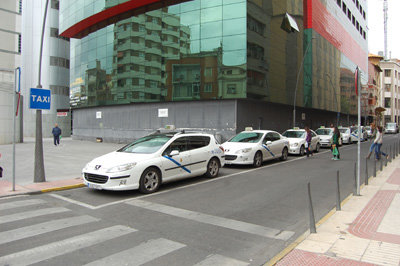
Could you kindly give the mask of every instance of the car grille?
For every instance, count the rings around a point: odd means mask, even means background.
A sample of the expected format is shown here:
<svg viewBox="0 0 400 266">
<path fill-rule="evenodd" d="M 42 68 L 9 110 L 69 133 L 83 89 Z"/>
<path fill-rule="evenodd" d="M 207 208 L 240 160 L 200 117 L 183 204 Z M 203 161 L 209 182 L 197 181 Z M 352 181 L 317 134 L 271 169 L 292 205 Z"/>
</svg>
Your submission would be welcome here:
<svg viewBox="0 0 400 266">
<path fill-rule="evenodd" d="M 233 155 L 225 155 L 225 160 L 234 160 L 238 157 L 237 156 Z"/>
<path fill-rule="evenodd" d="M 84 173 L 84 176 L 87 181 L 95 183 L 103 184 L 107 182 L 108 180 L 108 176 L 92 174 L 88 173 Z"/>
</svg>

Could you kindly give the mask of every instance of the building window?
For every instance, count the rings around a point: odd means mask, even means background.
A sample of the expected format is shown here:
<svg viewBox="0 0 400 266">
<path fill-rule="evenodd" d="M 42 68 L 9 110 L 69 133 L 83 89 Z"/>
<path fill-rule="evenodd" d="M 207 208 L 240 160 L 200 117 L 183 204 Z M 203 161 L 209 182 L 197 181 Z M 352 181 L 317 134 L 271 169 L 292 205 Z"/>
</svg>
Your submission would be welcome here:
<svg viewBox="0 0 400 266">
<path fill-rule="evenodd" d="M 391 70 L 389 69 L 385 69 L 384 73 L 385 77 L 391 77 Z"/>
<path fill-rule="evenodd" d="M 19 0 L 19 13 L 22 14 L 22 0 Z"/>
<path fill-rule="evenodd" d="M 18 34 L 18 53 L 21 54 L 22 48 L 21 50 L 22 45 L 22 41 L 21 34 Z"/>
<path fill-rule="evenodd" d="M 50 65 L 53 66 L 63 67 L 69 69 L 70 65 L 69 60 L 64 58 L 58 57 L 50 56 Z"/>
<path fill-rule="evenodd" d="M 385 106 L 383 107 L 387 108 L 390 108 L 391 106 L 391 98 L 385 98 Z"/>
<path fill-rule="evenodd" d="M 262 36 L 264 36 L 265 26 L 266 25 L 260 22 L 248 15 L 247 22 L 247 27 L 248 29 L 257 33 L 261 35 Z"/>
<path fill-rule="evenodd" d="M 345 3 L 343 1 L 342 9 L 345 14 L 347 13 L 347 7 Z"/>
<path fill-rule="evenodd" d="M 206 83 L 204 87 L 204 92 L 207 93 L 211 93 L 212 91 L 212 83 Z"/>
<path fill-rule="evenodd" d="M 59 10 L 59 0 L 51 0 L 51 8 L 58 10 Z"/>
<path fill-rule="evenodd" d="M 227 87 L 227 94 L 236 94 L 236 84 L 228 84 Z"/>
<path fill-rule="evenodd" d="M 337 4 L 340 8 L 341 6 L 341 0 L 337 0 Z"/>
<path fill-rule="evenodd" d="M 385 84 L 385 90 L 386 92 L 390 92 L 391 90 L 391 84 Z"/>
<path fill-rule="evenodd" d="M 206 67 L 204 71 L 204 76 L 207 77 L 212 77 L 212 68 L 210 67 Z"/>
<path fill-rule="evenodd" d="M 352 14 L 351 13 L 350 9 L 348 9 L 347 15 L 349 20 L 351 21 Z"/>
</svg>

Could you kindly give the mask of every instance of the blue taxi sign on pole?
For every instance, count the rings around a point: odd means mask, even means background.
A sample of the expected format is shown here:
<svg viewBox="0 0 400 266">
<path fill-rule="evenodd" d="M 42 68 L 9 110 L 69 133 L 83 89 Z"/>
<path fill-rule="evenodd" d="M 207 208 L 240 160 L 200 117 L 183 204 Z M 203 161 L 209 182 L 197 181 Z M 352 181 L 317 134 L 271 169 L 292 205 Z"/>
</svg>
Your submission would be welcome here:
<svg viewBox="0 0 400 266">
<path fill-rule="evenodd" d="M 46 89 L 31 88 L 30 91 L 30 109 L 44 109 L 48 110 L 50 109 L 51 99 L 51 91 Z"/>
</svg>

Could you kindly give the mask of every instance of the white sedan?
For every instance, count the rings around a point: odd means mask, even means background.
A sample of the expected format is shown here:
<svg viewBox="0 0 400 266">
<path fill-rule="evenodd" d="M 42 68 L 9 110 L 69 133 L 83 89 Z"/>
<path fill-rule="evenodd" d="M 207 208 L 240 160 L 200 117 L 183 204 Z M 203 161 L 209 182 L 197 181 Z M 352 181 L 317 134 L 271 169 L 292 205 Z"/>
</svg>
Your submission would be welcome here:
<svg viewBox="0 0 400 266">
<path fill-rule="evenodd" d="M 352 130 L 351 135 L 351 142 L 358 142 L 358 127 L 352 127 L 351 130 Z M 362 126 L 361 129 L 361 142 L 366 141 L 368 138 L 368 134 L 364 128 Z"/>
<path fill-rule="evenodd" d="M 332 144 L 333 140 L 333 133 L 334 129 L 332 128 L 318 128 L 315 132 L 320 137 L 320 141 L 321 147 L 326 147 L 330 148 Z M 343 141 L 341 136 L 339 139 L 339 146 L 342 145 Z"/>
<path fill-rule="evenodd" d="M 340 127 L 339 129 L 343 143 L 347 144 L 351 144 L 352 143 L 351 134 L 351 129 L 348 127 Z"/>
<path fill-rule="evenodd" d="M 260 167 L 264 161 L 280 158 L 282 160 L 287 160 L 289 147 L 289 143 L 287 139 L 277 132 L 268 130 L 247 130 L 249 131 L 244 131 L 235 136 L 228 141 L 222 144 L 225 151 L 225 160 L 226 164 L 231 164 L 252 165 L 255 167 Z"/>
<path fill-rule="evenodd" d="M 82 171 L 84 184 L 93 189 L 116 190 L 125 190 L 138 189 L 143 193 L 152 193 L 158 190 L 159 186 L 165 182 L 204 174 L 209 177 L 217 177 L 220 168 L 225 164 L 223 149 L 213 136 L 209 134 L 198 133 L 168 132 L 170 133 L 157 133 L 146 136 L 135 141 L 118 150 L 94 159 L 86 165 Z"/>
<path fill-rule="evenodd" d="M 281 134 L 284 136 L 288 139 L 290 146 L 289 153 L 292 154 L 298 154 L 302 156 L 305 154 L 306 144 L 306 131 L 303 129 L 290 129 Z M 314 152 L 319 152 L 320 146 L 320 138 L 312 129 L 311 131 L 312 136 L 311 143 L 311 150 L 316 151 Z"/>
</svg>

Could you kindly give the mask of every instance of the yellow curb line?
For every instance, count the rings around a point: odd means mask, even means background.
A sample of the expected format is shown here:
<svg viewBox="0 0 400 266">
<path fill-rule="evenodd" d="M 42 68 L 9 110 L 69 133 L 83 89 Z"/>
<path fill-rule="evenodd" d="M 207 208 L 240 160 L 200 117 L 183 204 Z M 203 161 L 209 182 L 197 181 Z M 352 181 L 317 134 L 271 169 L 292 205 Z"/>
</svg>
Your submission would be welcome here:
<svg viewBox="0 0 400 266">
<path fill-rule="evenodd" d="M 80 184 L 70 185 L 61 187 L 57 187 L 46 189 L 41 190 L 42 193 L 50 192 L 54 191 L 58 191 L 71 189 L 83 187 L 86 186 L 82 183 Z"/>
</svg>

